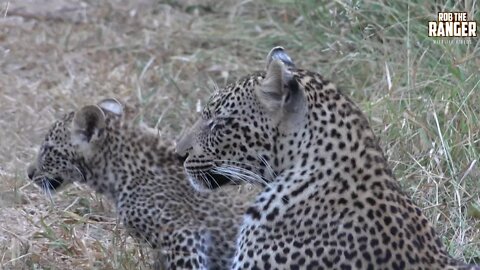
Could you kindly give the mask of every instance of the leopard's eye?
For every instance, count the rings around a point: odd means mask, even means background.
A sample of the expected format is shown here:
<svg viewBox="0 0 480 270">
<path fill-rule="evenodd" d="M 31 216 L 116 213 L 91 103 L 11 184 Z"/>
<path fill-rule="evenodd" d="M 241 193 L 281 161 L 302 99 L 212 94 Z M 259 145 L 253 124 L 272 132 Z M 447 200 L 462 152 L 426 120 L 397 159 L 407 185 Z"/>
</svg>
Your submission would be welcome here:
<svg viewBox="0 0 480 270">
<path fill-rule="evenodd" d="M 221 116 L 223 117 L 218 117 L 214 119 L 209 120 L 207 123 L 208 128 L 212 131 L 218 129 L 222 128 L 226 125 L 230 123 L 233 118 L 229 117 L 227 117 Z"/>
<path fill-rule="evenodd" d="M 216 122 L 215 119 L 210 119 L 207 124 L 207 126 L 210 130 L 214 130 L 216 126 Z"/>
</svg>

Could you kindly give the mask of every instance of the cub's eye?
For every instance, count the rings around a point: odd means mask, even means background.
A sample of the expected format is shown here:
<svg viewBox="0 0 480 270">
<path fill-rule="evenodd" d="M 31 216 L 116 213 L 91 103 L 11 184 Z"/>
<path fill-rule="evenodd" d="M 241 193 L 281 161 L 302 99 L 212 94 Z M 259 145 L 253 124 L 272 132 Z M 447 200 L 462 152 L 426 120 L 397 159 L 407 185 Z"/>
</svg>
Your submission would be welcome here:
<svg viewBox="0 0 480 270">
<path fill-rule="evenodd" d="M 45 144 L 44 146 L 43 144 L 40 150 L 40 153 L 41 155 L 52 149 L 54 147 L 51 145 Z"/>
</svg>

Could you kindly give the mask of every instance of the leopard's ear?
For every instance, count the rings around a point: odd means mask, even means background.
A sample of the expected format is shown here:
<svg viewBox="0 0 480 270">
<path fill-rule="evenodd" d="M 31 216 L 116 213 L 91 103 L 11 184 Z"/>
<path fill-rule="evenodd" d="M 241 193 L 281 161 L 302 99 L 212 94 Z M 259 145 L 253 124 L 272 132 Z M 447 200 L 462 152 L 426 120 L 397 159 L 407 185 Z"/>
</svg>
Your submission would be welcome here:
<svg viewBox="0 0 480 270">
<path fill-rule="evenodd" d="M 288 112 L 294 112 L 299 109 L 299 107 L 304 99 L 303 93 L 300 91 L 298 82 L 294 77 L 292 71 L 295 67 L 291 59 L 290 58 L 281 47 L 274 47 L 267 56 L 267 71 L 264 79 L 256 90 L 257 96 L 262 104 L 266 107 L 268 111 L 277 112 L 280 110 L 284 110 Z"/>
<path fill-rule="evenodd" d="M 267 56 L 266 63 L 266 68 L 268 71 L 270 64 L 271 64 L 273 60 L 278 60 L 282 62 L 286 65 L 291 67 L 295 67 L 295 66 L 292 60 L 289 55 L 285 52 L 284 48 L 280 46 L 278 46 L 271 49 Z"/>
<path fill-rule="evenodd" d="M 105 136 L 105 115 L 101 108 L 95 105 L 90 105 L 84 107 L 75 113 L 73 120 L 72 138 L 72 142 L 77 145 L 86 144 L 97 144 L 102 142 Z"/>
<path fill-rule="evenodd" d="M 123 109 L 123 105 L 116 99 L 112 98 L 108 98 L 100 101 L 97 105 L 102 109 L 105 111 L 111 112 L 112 113 L 118 116 L 122 116 L 124 111 Z"/>
</svg>

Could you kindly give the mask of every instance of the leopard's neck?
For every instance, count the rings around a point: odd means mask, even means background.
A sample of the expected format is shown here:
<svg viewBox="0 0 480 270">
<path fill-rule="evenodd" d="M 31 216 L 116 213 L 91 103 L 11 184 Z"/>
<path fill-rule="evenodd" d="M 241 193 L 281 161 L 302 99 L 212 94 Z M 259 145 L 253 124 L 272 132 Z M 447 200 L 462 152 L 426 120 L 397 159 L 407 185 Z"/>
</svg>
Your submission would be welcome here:
<svg viewBox="0 0 480 270">
<path fill-rule="evenodd" d="M 309 103 L 322 104 L 318 106 L 311 106 L 305 117 L 304 125 L 290 132 L 279 135 L 280 141 L 276 143 L 278 166 L 277 175 L 260 196 L 257 202 L 258 209 L 272 206 L 267 204 L 278 204 L 279 211 L 283 211 L 294 205 L 318 200 L 318 204 L 328 203 L 329 197 L 337 202 L 339 196 L 349 197 L 368 196 L 382 197 L 385 191 L 403 196 L 374 134 L 362 112 L 347 98 L 338 92 L 333 85 L 327 84 L 323 91 L 314 91 L 306 93 Z M 267 218 L 268 213 L 261 218 Z M 337 204 L 340 209 L 342 204 Z"/>
</svg>

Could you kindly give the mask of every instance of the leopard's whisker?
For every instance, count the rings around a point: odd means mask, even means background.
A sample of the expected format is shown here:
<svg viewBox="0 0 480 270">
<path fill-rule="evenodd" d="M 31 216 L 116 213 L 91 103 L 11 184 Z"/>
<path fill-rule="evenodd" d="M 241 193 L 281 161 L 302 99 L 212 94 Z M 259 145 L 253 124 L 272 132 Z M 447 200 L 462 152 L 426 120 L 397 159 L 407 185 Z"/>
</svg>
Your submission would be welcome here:
<svg viewBox="0 0 480 270">
<path fill-rule="evenodd" d="M 227 164 L 222 164 L 222 165 L 214 167 L 213 170 L 216 173 L 227 176 L 231 179 L 236 179 L 249 183 L 258 183 L 269 187 L 269 183 L 264 179 L 260 176 L 249 170 L 240 167 Z"/>
<path fill-rule="evenodd" d="M 277 175 L 271 166 L 268 162 L 262 155 L 258 154 L 257 155 L 257 156 L 260 161 L 264 166 L 256 166 L 250 163 L 243 162 L 232 160 L 220 159 L 216 159 L 212 161 L 223 164 L 227 164 L 229 165 L 231 164 L 235 164 L 232 166 L 238 165 L 242 166 L 243 164 L 244 168 L 246 166 L 250 167 L 254 169 L 261 169 L 266 168 L 267 172 L 267 176 L 272 180 L 276 178 Z"/>
<path fill-rule="evenodd" d="M 220 185 L 211 174 L 207 171 L 204 176 L 206 177 L 207 174 L 209 176 L 212 181 L 213 179 L 213 181 L 216 185 L 216 187 L 210 186 L 210 188 L 213 188 L 220 187 Z M 208 182 L 211 186 L 211 181 L 209 181 Z"/>
<path fill-rule="evenodd" d="M 53 197 L 51 191 L 51 187 L 53 190 L 53 186 L 50 182 L 47 177 L 44 177 L 42 180 L 43 188 L 45 192 L 45 196 L 48 197 L 52 205 L 54 204 Z"/>
<path fill-rule="evenodd" d="M 277 175 L 271 166 L 265 158 L 265 157 L 259 154 L 257 154 L 257 155 L 259 159 L 265 166 L 268 172 L 268 173 L 272 180 L 276 178 L 277 176 Z"/>
</svg>

